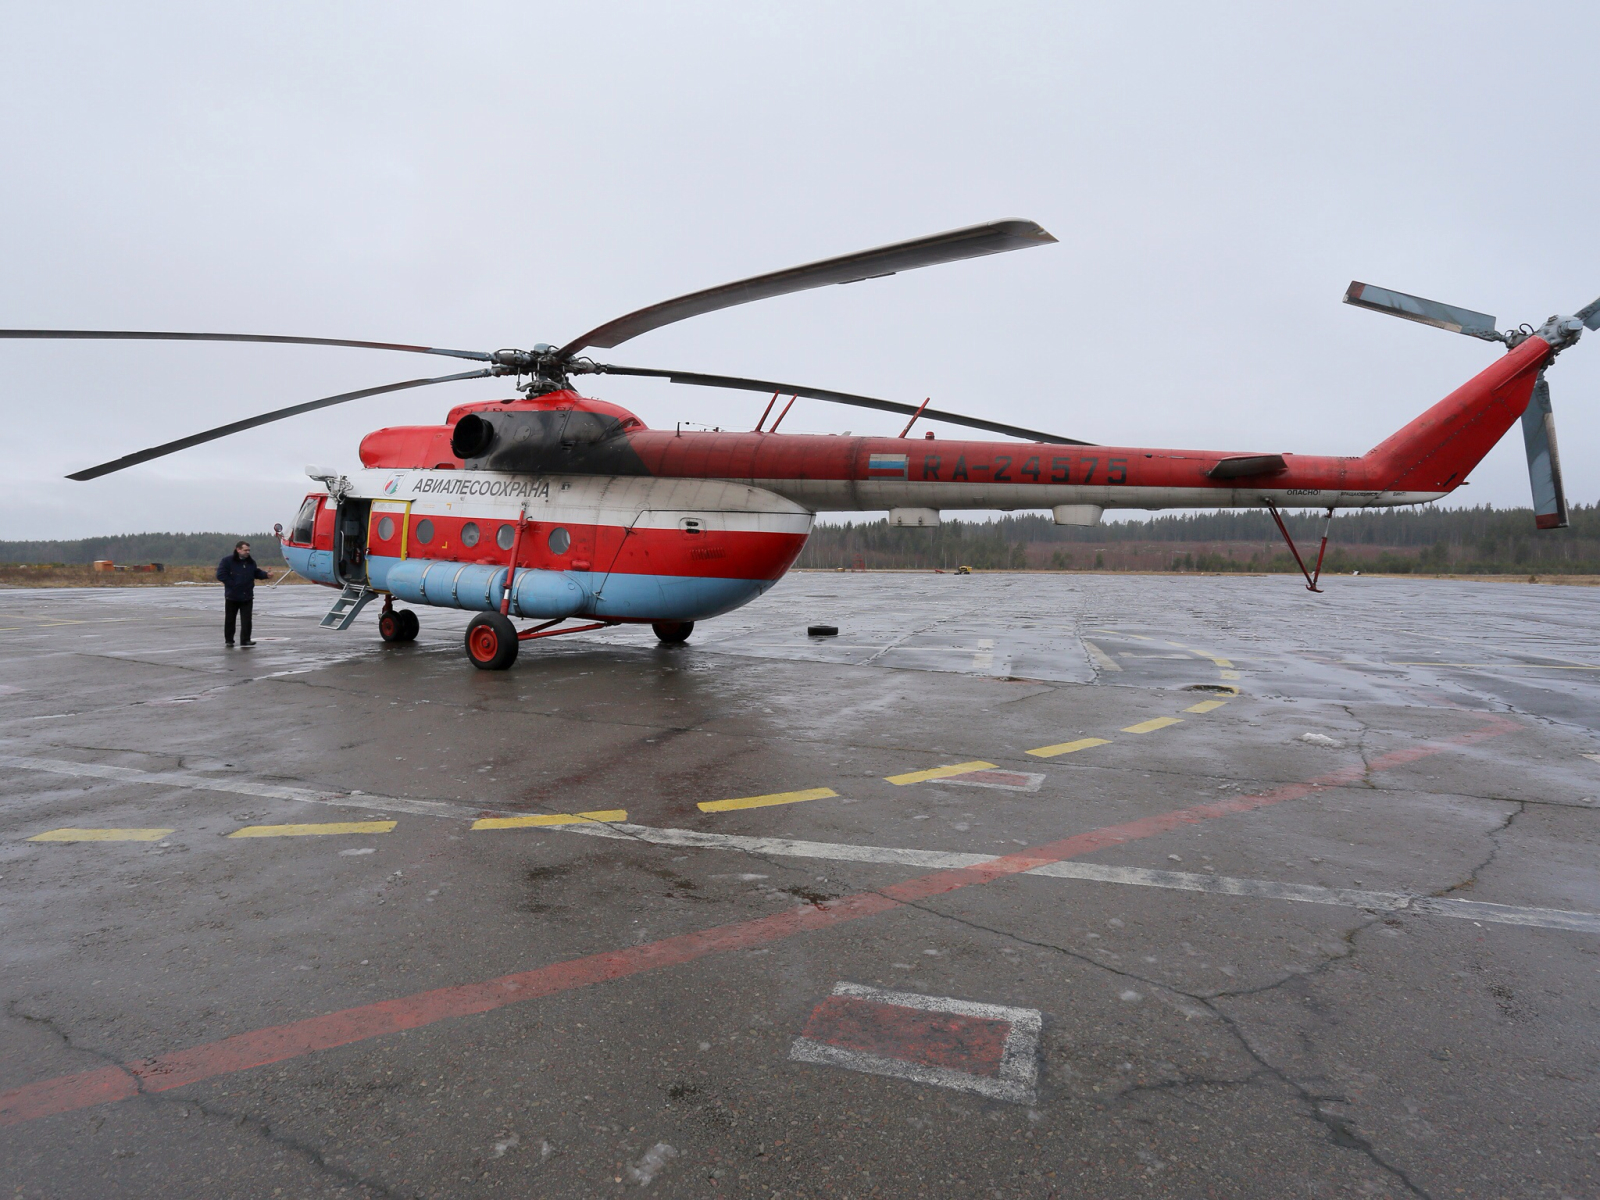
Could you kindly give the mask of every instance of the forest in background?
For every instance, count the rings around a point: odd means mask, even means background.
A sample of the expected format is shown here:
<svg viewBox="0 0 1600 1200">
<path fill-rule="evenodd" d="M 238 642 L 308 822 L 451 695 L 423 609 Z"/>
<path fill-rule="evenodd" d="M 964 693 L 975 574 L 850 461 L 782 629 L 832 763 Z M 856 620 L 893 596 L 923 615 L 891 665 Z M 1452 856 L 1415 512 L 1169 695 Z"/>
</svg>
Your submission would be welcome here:
<svg viewBox="0 0 1600 1200">
<path fill-rule="evenodd" d="M 1047 515 L 1028 513 L 981 521 L 949 520 L 936 529 L 890 528 L 886 520 L 817 525 L 796 566 L 817 569 L 951 569 L 960 565 L 989 569 L 1293 572 L 1297 569 L 1266 510 L 1232 510 L 1106 523 L 1096 527 L 1058 526 Z M 1568 530 L 1537 531 L 1531 509 L 1445 509 L 1430 507 L 1348 513 L 1334 518 L 1325 570 L 1441 574 L 1600 574 L 1600 505 L 1574 505 Z M 0 541 L 0 563 L 86 564 L 101 558 L 121 564 L 214 565 L 242 535 L 215 532 L 134 534 L 63 541 Z M 1284 518 L 1303 551 L 1314 557 L 1325 518 L 1316 514 L 1293 514 Z M 274 535 L 246 534 L 264 568 L 284 563 Z"/>
<path fill-rule="evenodd" d="M 952 568 L 960 565 L 989 569 L 1293 572 L 1298 569 L 1266 509 L 1161 516 L 1085 527 L 1056 525 L 1047 514 L 1019 514 L 978 522 L 951 520 L 936 528 L 891 528 L 885 520 L 816 526 L 796 566 L 815 569 Z M 1338 572 L 1496 574 L 1600 574 L 1600 505 L 1573 505 L 1569 529 L 1538 531 L 1531 509 L 1480 507 L 1465 509 L 1418 508 L 1347 513 L 1333 518 L 1324 570 Z M 1319 514 L 1292 514 L 1284 519 L 1304 554 L 1313 560 L 1326 518 Z"/>
<path fill-rule="evenodd" d="M 58 541 L 0 541 L 0 564 L 87 564 L 97 560 L 110 560 L 119 565 L 158 563 L 175 566 L 214 566 L 242 538 L 251 542 L 252 554 L 263 567 L 285 565 L 276 536 L 269 533 L 247 534 L 207 532 L 203 533 L 156 533 L 121 535 Z"/>
</svg>

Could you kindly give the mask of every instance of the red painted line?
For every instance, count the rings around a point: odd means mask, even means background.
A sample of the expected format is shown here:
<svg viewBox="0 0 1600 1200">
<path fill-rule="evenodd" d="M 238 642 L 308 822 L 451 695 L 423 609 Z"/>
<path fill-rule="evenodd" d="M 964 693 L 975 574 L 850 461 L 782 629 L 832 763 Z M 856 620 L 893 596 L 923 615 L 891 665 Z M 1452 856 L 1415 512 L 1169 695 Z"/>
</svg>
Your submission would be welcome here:
<svg viewBox="0 0 1600 1200">
<path fill-rule="evenodd" d="M 437 1022 L 692 961 L 711 953 L 744 949 L 870 916 L 937 895 L 1015 875 L 1051 863 L 1209 820 L 1259 809 L 1357 781 L 1371 771 L 1381 771 L 1517 730 L 1518 723 L 1498 716 L 1474 732 L 1385 754 L 1366 767 L 1354 766 L 1258 795 L 1212 802 L 1080 834 L 971 867 L 937 871 L 873 892 L 866 892 L 757 919 L 680 935 L 640 946 L 606 952 L 475 983 L 445 987 L 252 1031 L 152 1058 L 36 1082 L 0 1093 L 0 1127 L 174 1088 Z"/>
</svg>

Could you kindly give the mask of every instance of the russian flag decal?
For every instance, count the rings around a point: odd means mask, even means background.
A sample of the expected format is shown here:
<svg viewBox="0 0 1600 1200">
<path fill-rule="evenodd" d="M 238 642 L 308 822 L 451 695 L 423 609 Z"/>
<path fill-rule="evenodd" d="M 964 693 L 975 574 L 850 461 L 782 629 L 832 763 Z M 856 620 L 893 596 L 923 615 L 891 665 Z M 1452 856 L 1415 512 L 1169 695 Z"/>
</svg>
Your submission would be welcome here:
<svg viewBox="0 0 1600 1200">
<path fill-rule="evenodd" d="M 889 477 L 906 478 L 908 474 L 908 454 L 871 453 L 869 457 L 868 470 L 868 478 L 884 478 Z"/>
</svg>

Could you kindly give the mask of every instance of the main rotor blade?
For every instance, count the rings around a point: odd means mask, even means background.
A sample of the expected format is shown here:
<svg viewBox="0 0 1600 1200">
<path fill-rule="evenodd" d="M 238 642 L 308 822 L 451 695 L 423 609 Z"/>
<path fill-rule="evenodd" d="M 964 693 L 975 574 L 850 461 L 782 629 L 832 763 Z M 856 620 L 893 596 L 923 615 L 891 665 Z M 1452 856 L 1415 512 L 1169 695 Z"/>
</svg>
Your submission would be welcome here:
<svg viewBox="0 0 1600 1200">
<path fill-rule="evenodd" d="M 200 444 L 306 412 L 366 397 L 440 383 L 493 376 L 492 370 L 481 370 L 439 377 L 416 379 L 336 395 L 284 408 L 220 426 L 203 432 L 162 444 L 68 475 L 71 480 L 86 481 Z"/>
<path fill-rule="evenodd" d="M 447 356 L 482 361 L 493 361 L 492 355 L 487 353 L 404 344 L 340 339 L 286 336 L 188 332 L 49 330 L 2 329 L 0 338 L 11 339 L 122 340 L 152 340 L 242 342 L 318 345 L 379 349 Z"/>
<path fill-rule="evenodd" d="M 1522 423 L 1536 525 L 1540 529 L 1566 528 L 1570 525 L 1567 500 L 1565 496 L 1554 426 L 1549 385 L 1541 373 L 1522 417 Z"/>
<path fill-rule="evenodd" d="M 1600 298 L 1598 298 L 1574 314 L 1589 330 L 1600 330 Z"/>
<path fill-rule="evenodd" d="M 774 272 L 699 291 L 644 308 L 608 322 L 561 347 L 557 356 L 567 359 L 588 347 L 612 348 L 639 335 L 677 321 L 742 304 L 832 284 L 850 283 L 911 269 L 1051 243 L 1057 240 L 1033 221 L 1011 219 L 967 227 Z"/>
<path fill-rule="evenodd" d="M 1345 294 L 1343 302 L 1486 340 L 1500 340 L 1494 316 L 1443 304 L 1419 297 L 1353 281 Z"/>
<path fill-rule="evenodd" d="M 629 376 L 664 378 L 674 383 L 800 396 L 841 404 L 904 415 L 914 415 L 919 411 L 917 406 L 835 391 L 803 387 L 780 382 L 678 371 L 595 364 L 595 372 Z M 922 408 L 922 418 L 999 433 L 1032 441 L 1074 445 L 1091 445 L 1095 443 L 930 408 Z"/>
</svg>

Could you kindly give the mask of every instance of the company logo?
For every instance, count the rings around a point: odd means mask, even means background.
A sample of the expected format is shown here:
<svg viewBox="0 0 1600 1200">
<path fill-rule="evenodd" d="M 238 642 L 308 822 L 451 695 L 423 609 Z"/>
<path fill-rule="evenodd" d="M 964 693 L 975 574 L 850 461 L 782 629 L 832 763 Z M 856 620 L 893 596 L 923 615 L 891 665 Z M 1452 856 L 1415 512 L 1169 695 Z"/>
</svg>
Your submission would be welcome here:
<svg viewBox="0 0 1600 1200">
<path fill-rule="evenodd" d="M 383 490 L 386 495 L 392 495 L 397 492 L 399 480 L 397 476 L 388 481 Z"/>
</svg>

